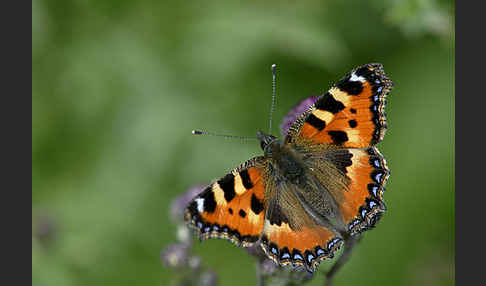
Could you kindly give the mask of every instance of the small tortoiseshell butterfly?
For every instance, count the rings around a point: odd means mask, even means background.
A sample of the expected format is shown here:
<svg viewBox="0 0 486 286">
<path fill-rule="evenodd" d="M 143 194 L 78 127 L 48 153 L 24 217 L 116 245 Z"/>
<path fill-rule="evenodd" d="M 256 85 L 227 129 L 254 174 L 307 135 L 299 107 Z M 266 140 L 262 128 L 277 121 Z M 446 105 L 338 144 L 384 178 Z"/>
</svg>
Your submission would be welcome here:
<svg viewBox="0 0 486 286">
<path fill-rule="evenodd" d="M 322 260 L 332 258 L 336 250 L 350 238 L 374 226 L 386 208 L 383 199 L 384 187 L 390 173 L 384 158 L 375 146 L 383 139 L 386 127 L 385 108 L 386 96 L 392 87 L 392 83 L 386 75 L 381 64 L 374 63 L 358 67 L 345 76 L 292 123 L 283 142 L 272 135 L 257 132 L 264 155 L 252 158 L 206 188 L 190 202 L 185 211 L 185 221 L 196 230 L 200 240 L 219 238 L 227 239 L 239 246 L 248 247 L 256 243 L 261 245 L 267 256 L 280 265 L 291 265 L 295 267 L 304 267 L 312 273 Z"/>
</svg>

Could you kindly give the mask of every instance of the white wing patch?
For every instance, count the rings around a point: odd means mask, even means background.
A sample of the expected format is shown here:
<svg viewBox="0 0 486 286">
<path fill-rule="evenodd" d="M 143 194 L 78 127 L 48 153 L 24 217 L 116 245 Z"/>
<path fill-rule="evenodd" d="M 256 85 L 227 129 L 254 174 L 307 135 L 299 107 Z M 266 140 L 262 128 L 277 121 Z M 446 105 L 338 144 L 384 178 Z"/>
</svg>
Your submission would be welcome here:
<svg viewBox="0 0 486 286">
<path fill-rule="evenodd" d="M 351 75 L 351 76 L 349 80 L 352 81 L 358 81 L 362 83 L 366 82 L 365 81 L 365 78 L 361 76 L 355 76 L 357 75 L 353 72 Z"/>
<path fill-rule="evenodd" d="M 204 209 L 204 199 L 202 198 L 196 198 L 197 208 L 200 213 L 202 213 Z"/>
</svg>

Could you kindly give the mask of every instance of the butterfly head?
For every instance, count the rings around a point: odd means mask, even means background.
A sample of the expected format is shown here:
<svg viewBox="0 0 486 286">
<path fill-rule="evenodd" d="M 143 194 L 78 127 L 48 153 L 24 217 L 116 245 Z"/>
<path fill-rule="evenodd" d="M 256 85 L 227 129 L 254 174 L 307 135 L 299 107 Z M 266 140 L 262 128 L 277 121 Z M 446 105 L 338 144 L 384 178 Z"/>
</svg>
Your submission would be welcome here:
<svg viewBox="0 0 486 286">
<path fill-rule="evenodd" d="M 263 133 L 262 131 L 258 131 L 257 133 L 257 137 L 260 142 L 261 147 L 264 152 L 265 156 L 269 157 L 270 153 L 271 155 L 275 149 L 280 147 L 281 143 L 279 139 L 272 135 Z"/>
</svg>

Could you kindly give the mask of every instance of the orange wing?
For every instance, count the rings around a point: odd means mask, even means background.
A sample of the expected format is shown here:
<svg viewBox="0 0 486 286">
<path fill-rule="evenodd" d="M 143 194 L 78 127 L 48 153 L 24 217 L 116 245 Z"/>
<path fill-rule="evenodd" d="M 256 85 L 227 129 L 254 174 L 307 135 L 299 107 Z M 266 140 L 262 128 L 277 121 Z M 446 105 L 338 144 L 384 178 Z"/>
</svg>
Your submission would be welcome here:
<svg viewBox="0 0 486 286">
<path fill-rule="evenodd" d="M 355 69 L 344 77 L 325 94 L 319 98 L 317 102 L 292 125 L 286 138 L 286 142 L 293 142 L 297 144 L 301 142 L 325 143 L 350 148 L 361 148 L 374 145 L 382 140 L 386 129 L 386 121 L 384 108 L 386 101 L 386 96 L 392 87 L 392 83 L 385 74 L 381 64 L 367 64 Z"/>
<path fill-rule="evenodd" d="M 196 230 L 201 240 L 212 238 L 220 238 L 227 239 L 239 246 L 249 247 L 258 240 L 262 232 L 263 227 L 265 210 L 264 203 L 264 182 L 262 178 L 263 172 L 263 157 L 256 157 L 243 164 L 219 180 L 211 184 L 191 201 L 188 206 L 185 213 L 185 220 L 190 226 Z"/>
</svg>

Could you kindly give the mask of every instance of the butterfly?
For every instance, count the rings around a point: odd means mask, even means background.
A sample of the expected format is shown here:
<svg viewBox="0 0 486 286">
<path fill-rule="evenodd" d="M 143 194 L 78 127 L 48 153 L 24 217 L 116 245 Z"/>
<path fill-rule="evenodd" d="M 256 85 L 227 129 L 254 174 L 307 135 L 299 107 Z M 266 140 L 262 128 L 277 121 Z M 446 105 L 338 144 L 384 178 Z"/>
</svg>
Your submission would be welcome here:
<svg viewBox="0 0 486 286">
<path fill-rule="evenodd" d="M 185 210 L 184 219 L 195 230 L 200 240 L 215 238 L 226 239 L 239 246 L 248 247 L 259 244 L 269 258 L 278 264 L 304 268 L 313 273 L 321 261 L 332 258 L 336 250 L 353 237 L 375 226 L 386 209 L 383 199 L 385 185 L 390 173 L 385 160 L 375 145 L 382 141 L 387 127 L 385 109 L 386 97 L 393 85 L 385 73 L 382 64 L 372 63 L 355 68 L 335 84 L 292 123 L 283 141 L 272 135 L 259 131 L 257 135 L 264 155 L 250 159 L 208 186 L 190 202 Z"/>
</svg>

